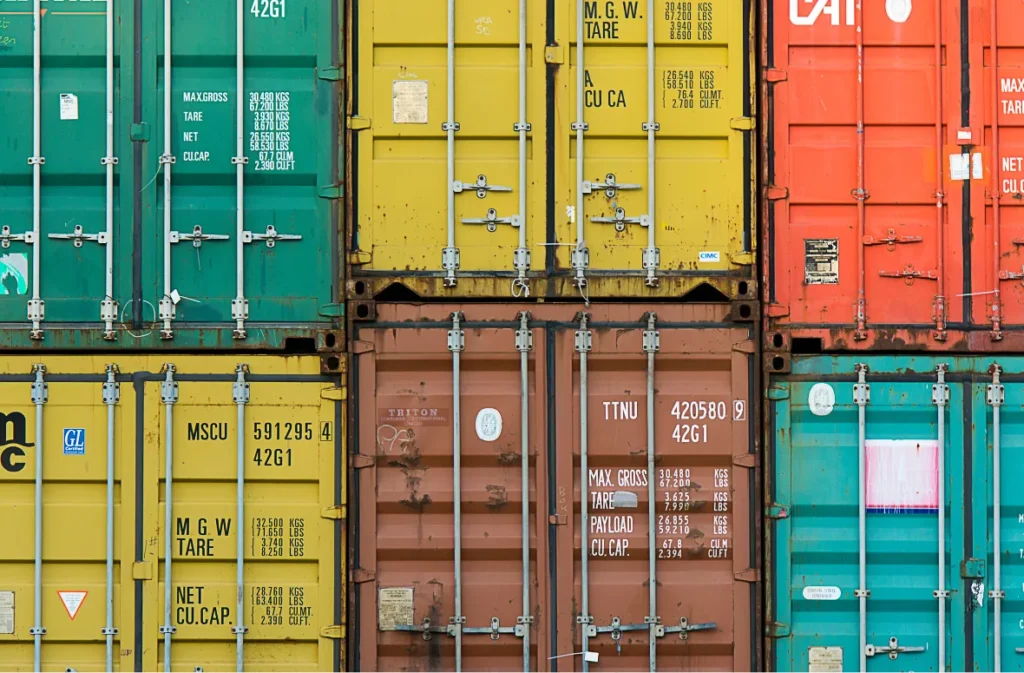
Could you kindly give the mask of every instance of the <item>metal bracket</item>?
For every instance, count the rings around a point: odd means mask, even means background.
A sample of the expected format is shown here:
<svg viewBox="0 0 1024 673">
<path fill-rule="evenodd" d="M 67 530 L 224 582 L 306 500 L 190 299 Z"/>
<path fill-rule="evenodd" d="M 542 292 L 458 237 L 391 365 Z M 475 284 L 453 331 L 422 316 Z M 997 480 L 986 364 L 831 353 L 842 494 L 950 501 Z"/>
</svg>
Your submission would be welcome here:
<svg viewBox="0 0 1024 673">
<path fill-rule="evenodd" d="M 516 132 L 522 132 L 520 131 L 531 132 L 532 130 L 532 123 L 526 122 L 520 123 L 518 122 L 513 125 L 513 130 Z"/>
<path fill-rule="evenodd" d="M 487 211 L 485 218 L 461 218 L 462 224 L 485 224 L 489 232 L 496 232 L 498 224 L 508 224 L 514 227 L 520 226 L 520 219 L 518 215 L 502 218 L 498 217 L 496 209 L 492 208 Z"/>
<path fill-rule="evenodd" d="M 581 329 L 575 331 L 574 336 L 575 351 L 581 353 L 585 352 L 589 353 L 592 349 L 592 331 L 586 328 L 586 316 L 581 321 Z"/>
<path fill-rule="evenodd" d="M 165 404 L 172 405 L 178 401 L 178 384 L 174 379 L 174 375 L 176 371 L 175 365 L 167 363 L 165 371 L 165 379 L 161 384 L 161 402 Z"/>
<path fill-rule="evenodd" d="M 172 165 L 176 163 L 176 156 L 169 154 L 164 154 L 159 156 L 158 161 L 160 165 L 168 164 L 172 164 Z"/>
<path fill-rule="evenodd" d="M 1000 380 L 1000 376 L 1002 369 L 999 365 L 992 364 L 989 371 L 992 375 L 992 383 L 986 386 L 986 401 L 988 405 L 995 406 L 1001 406 L 1005 401 L 1005 389 Z"/>
<path fill-rule="evenodd" d="M 1024 267 L 1022 267 L 1022 272 L 1014 272 L 1010 271 L 1000 270 L 998 275 L 1000 280 L 1024 280 Z"/>
<path fill-rule="evenodd" d="M 48 238 L 55 240 L 72 240 L 75 248 L 81 248 L 85 241 L 95 241 L 102 245 L 108 244 L 106 231 L 95 234 L 85 234 L 82 225 L 76 225 L 71 234 L 49 234 Z"/>
<path fill-rule="evenodd" d="M 448 330 L 447 345 L 449 351 L 454 352 L 462 352 L 465 348 L 465 331 L 460 326 L 460 321 L 461 317 L 459 313 L 452 313 L 453 329 Z"/>
<path fill-rule="evenodd" d="M 618 191 L 637 190 L 641 189 L 643 185 L 637 184 L 616 183 L 616 177 L 612 172 L 605 175 L 605 182 L 589 181 L 582 181 L 581 186 L 582 194 L 590 194 L 595 191 L 603 189 L 607 198 L 614 198 Z"/>
<path fill-rule="evenodd" d="M 250 243 L 254 241 L 265 241 L 267 248 L 274 248 L 278 241 L 294 241 L 303 239 L 301 235 L 289 234 L 279 234 L 273 225 L 268 225 L 265 233 L 259 234 L 244 230 L 242 239 L 243 243 Z"/>
<path fill-rule="evenodd" d="M 161 321 L 170 321 L 174 320 L 176 313 L 174 301 L 170 297 L 165 295 L 158 301 L 158 316 Z M 169 329 L 161 329 L 160 334 L 160 339 L 169 339 L 173 338 L 173 331 Z"/>
<path fill-rule="evenodd" d="M 158 631 L 162 634 L 175 634 L 177 631 L 177 627 L 173 626 L 160 626 Z"/>
<path fill-rule="evenodd" d="M 643 352 L 648 353 L 657 353 L 660 349 L 660 333 L 655 327 L 656 315 L 652 313 L 648 318 L 648 328 L 643 333 Z"/>
<path fill-rule="evenodd" d="M 5 225 L 0 228 L 0 247 L 6 249 L 10 247 L 11 242 L 24 242 L 27 244 L 35 244 L 35 239 L 34 232 L 26 232 L 22 234 L 12 234 L 9 226 Z"/>
<path fill-rule="evenodd" d="M 39 156 L 32 157 L 28 157 L 27 161 L 28 165 L 44 165 L 46 162 L 45 157 Z"/>
<path fill-rule="evenodd" d="M 642 125 L 642 130 L 646 132 L 653 131 L 657 132 L 661 130 L 660 123 L 656 122 L 644 122 Z"/>
<path fill-rule="evenodd" d="M 513 266 L 515 270 L 524 272 L 529 270 L 531 265 L 531 251 L 527 248 L 518 248 L 514 250 L 513 257 Z M 520 226 L 521 222 L 517 222 L 513 226 Z"/>
<path fill-rule="evenodd" d="M 589 256 L 589 249 L 585 247 L 583 248 L 574 248 L 571 253 L 571 265 L 576 271 L 576 278 L 583 278 L 583 273 L 589 266 L 590 261 Z"/>
<path fill-rule="evenodd" d="M 513 192 L 511 187 L 488 184 L 486 175 L 480 173 L 477 177 L 475 182 L 454 181 L 452 185 L 453 192 L 458 193 L 469 190 L 475 190 L 477 197 L 481 199 L 486 198 L 488 191 L 499 192 Z"/>
<path fill-rule="evenodd" d="M 532 615 L 517 616 L 517 625 L 514 629 L 514 635 L 517 637 L 522 638 L 526 636 L 529 630 L 529 626 L 533 624 L 534 620 Z"/>
<path fill-rule="evenodd" d="M 937 366 L 937 376 L 938 382 L 932 385 L 932 403 L 938 405 L 946 405 L 950 400 L 950 388 L 945 382 L 945 374 L 949 366 L 943 363 Z"/>
<path fill-rule="evenodd" d="M 30 299 L 27 304 L 27 310 L 28 320 L 34 322 L 44 320 L 45 312 L 45 304 L 43 300 L 39 299 Z"/>
<path fill-rule="evenodd" d="M 202 225 L 195 225 L 191 234 L 174 231 L 169 232 L 169 243 L 174 244 L 178 243 L 182 240 L 191 240 L 195 248 L 201 248 L 203 241 L 210 240 L 229 240 L 230 236 L 226 235 L 203 234 Z"/>
<path fill-rule="evenodd" d="M 421 633 L 423 640 L 428 641 L 432 639 L 432 633 L 447 634 L 449 629 L 444 626 L 432 626 L 431 621 L 429 617 L 424 617 L 420 625 L 412 625 L 400 624 L 395 626 L 395 631 Z"/>
<path fill-rule="evenodd" d="M 101 157 L 101 165 L 115 165 L 119 164 L 119 158 L 112 156 L 107 157 Z"/>
<path fill-rule="evenodd" d="M 868 404 L 870 400 L 870 387 L 866 382 L 866 375 L 870 368 L 865 364 L 855 364 L 855 370 L 858 374 L 858 382 L 854 386 L 853 396 L 855 404 L 859 406 Z"/>
<path fill-rule="evenodd" d="M 891 660 L 896 660 L 900 654 L 919 653 L 924 652 L 926 648 L 916 646 L 912 647 L 900 646 L 896 637 L 890 638 L 888 646 L 877 646 L 869 644 L 865 645 L 865 656 L 872 657 L 878 654 L 887 654 Z"/>
<path fill-rule="evenodd" d="M 247 320 L 249 316 L 249 303 L 247 299 L 241 298 L 232 299 L 232 318 L 235 320 Z"/>
<path fill-rule="evenodd" d="M 46 635 L 47 631 L 46 627 L 31 627 L 29 630 L 30 635 L 37 635 L 41 636 Z"/>
<path fill-rule="evenodd" d="M 492 617 L 490 623 L 490 627 L 462 627 L 462 633 L 468 635 L 485 634 L 490 635 L 491 640 L 499 640 L 500 634 L 517 635 L 518 627 L 501 627 L 498 617 Z M 465 623 L 465 617 L 462 617 L 462 623 Z"/>
<path fill-rule="evenodd" d="M 232 157 L 230 162 L 234 165 L 247 165 L 249 162 L 249 158 L 246 156 L 239 157 Z"/>
<path fill-rule="evenodd" d="M 449 130 L 457 132 L 461 130 L 461 125 L 457 122 L 443 122 L 441 127 L 443 131 L 449 131 Z"/>
<path fill-rule="evenodd" d="M 660 264 L 660 248 L 647 248 L 643 249 L 642 258 L 642 264 L 644 269 L 650 272 L 656 271 Z M 644 226 L 648 226 L 649 222 L 646 224 L 642 221 L 640 222 Z"/>
<path fill-rule="evenodd" d="M 120 385 L 115 379 L 118 369 L 117 365 L 107 365 L 106 369 L 108 380 L 102 385 L 102 398 L 105 405 L 114 405 L 118 403 L 120 398 Z"/>
<path fill-rule="evenodd" d="M 590 221 L 596 223 L 608 223 L 613 224 L 615 229 L 620 232 L 624 231 L 627 224 L 639 224 L 642 226 L 648 226 L 649 222 L 649 218 L 646 214 L 638 217 L 627 217 L 624 208 L 620 207 L 616 207 L 613 216 L 606 217 L 604 216 L 591 216 Z"/>
<path fill-rule="evenodd" d="M 231 633 L 235 635 L 241 634 L 244 635 L 249 632 L 249 628 L 243 625 L 241 626 L 235 626 L 231 627 Z"/>
<path fill-rule="evenodd" d="M 869 598 L 871 593 L 870 590 L 855 589 L 854 592 L 854 596 L 860 598 L 860 597 Z"/>
<path fill-rule="evenodd" d="M 886 238 L 876 238 L 872 236 L 866 236 L 861 240 L 864 246 L 886 245 L 889 251 L 894 250 L 897 244 L 906 244 L 920 242 L 924 239 L 919 236 L 897 236 L 894 228 L 888 228 Z"/>
<path fill-rule="evenodd" d="M 533 345 L 533 336 L 532 332 L 528 327 L 528 315 L 525 311 L 520 314 L 520 329 L 516 330 L 515 335 L 515 343 L 517 351 L 522 352 L 531 352 Z"/>
<path fill-rule="evenodd" d="M 950 595 L 950 591 L 946 590 L 934 590 L 933 593 L 933 597 L 938 598 L 948 598 Z"/>
<path fill-rule="evenodd" d="M 902 271 L 889 271 L 883 270 L 879 271 L 879 276 L 891 278 L 904 278 L 907 285 L 912 285 L 915 279 L 938 280 L 938 273 L 933 270 L 922 271 L 915 269 L 912 264 L 907 264 Z"/>
<path fill-rule="evenodd" d="M 460 633 L 464 632 L 464 625 L 466 622 L 466 617 L 461 615 L 457 615 L 449 618 L 449 623 L 445 631 L 448 636 L 455 637 Z"/>
<path fill-rule="evenodd" d="M 576 131 L 582 130 L 583 131 L 589 131 L 589 124 L 586 122 L 571 122 L 571 130 Z"/>
<path fill-rule="evenodd" d="M 48 385 L 44 379 L 46 369 L 45 365 L 39 364 L 34 366 L 34 372 L 36 377 L 31 388 L 31 400 L 33 404 L 45 404 L 48 400 Z"/>
<path fill-rule="evenodd" d="M 101 635 L 119 635 L 119 629 L 115 627 L 105 627 L 101 628 Z"/>
<path fill-rule="evenodd" d="M 455 286 L 456 282 L 454 274 L 460 267 L 460 253 L 458 248 L 452 247 L 448 248 L 444 248 L 442 252 L 442 267 L 447 273 L 445 280 L 445 286 L 450 287 Z"/>
<path fill-rule="evenodd" d="M 678 626 L 660 627 L 659 629 L 665 634 L 674 633 L 678 633 L 680 640 L 686 641 L 690 632 L 713 630 L 717 630 L 717 622 L 697 623 L 690 624 L 687 618 L 680 618 Z"/>
<path fill-rule="evenodd" d="M 250 400 L 250 384 L 245 378 L 248 371 L 248 366 L 244 364 L 239 364 L 236 368 L 236 380 L 233 386 L 233 402 L 236 404 L 248 404 Z"/>
</svg>

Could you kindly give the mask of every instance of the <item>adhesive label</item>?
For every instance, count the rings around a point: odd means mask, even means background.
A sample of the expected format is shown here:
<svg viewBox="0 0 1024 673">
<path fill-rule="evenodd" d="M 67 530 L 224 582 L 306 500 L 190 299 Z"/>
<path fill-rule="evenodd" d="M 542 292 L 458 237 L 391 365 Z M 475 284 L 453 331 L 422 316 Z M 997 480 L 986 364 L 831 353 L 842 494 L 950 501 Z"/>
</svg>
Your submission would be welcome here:
<svg viewBox="0 0 1024 673">
<path fill-rule="evenodd" d="M 889 19 L 895 23 L 904 23 L 909 19 L 912 9 L 912 0 L 886 0 L 885 5 L 886 13 Z"/>
<path fill-rule="evenodd" d="M 843 669 L 843 651 L 841 647 L 808 647 L 808 655 L 809 673 L 842 673 Z"/>
<path fill-rule="evenodd" d="M 428 124 L 428 82 L 423 80 L 394 80 L 393 85 L 393 124 Z"/>
<path fill-rule="evenodd" d="M 699 254 L 699 262 L 704 263 L 716 263 L 720 262 L 720 251 L 700 251 Z"/>
<path fill-rule="evenodd" d="M 802 594 L 805 600 L 818 601 L 831 601 L 838 600 L 841 596 L 841 589 L 836 586 L 807 586 L 803 589 Z"/>
<path fill-rule="evenodd" d="M 397 630 L 397 626 L 401 625 L 412 626 L 414 619 L 413 587 L 390 587 L 388 588 L 380 588 L 378 594 L 378 626 L 380 631 L 392 631 Z"/>
<path fill-rule="evenodd" d="M 79 116 L 78 107 L 78 97 L 70 93 L 59 93 L 60 103 L 60 120 L 78 120 Z"/>
<path fill-rule="evenodd" d="M 476 432 L 479 438 L 486 442 L 494 442 L 500 437 L 503 427 L 502 416 L 498 410 L 491 408 L 484 408 L 479 411 L 476 417 L 475 426 Z"/>
<path fill-rule="evenodd" d="M 870 512 L 891 514 L 936 513 L 938 506 L 938 443 L 936 440 L 865 440 L 866 506 Z"/>
<path fill-rule="evenodd" d="M 810 410 L 816 416 L 827 416 L 832 413 L 836 399 L 834 390 L 829 384 L 823 383 L 818 383 L 811 387 L 808 397 L 808 402 Z"/>
<path fill-rule="evenodd" d="M 57 591 L 59 596 L 71 620 L 74 620 L 84 601 L 87 595 L 88 591 Z"/>
<path fill-rule="evenodd" d="M 0 254 L 0 295 L 28 295 L 28 255 L 23 253 Z"/>
<path fill-rule="evenodd" d="M 15 632 L 15 591 L 4 590 L 6 591 L 0 591 L 0 635 L 9 635 Z"/>
<path fill-rule="evenodd" d="M 837 285 L 839 281 L 838 239 L 805 239 L 805 285 L 821 285 L 826 284 Z"/>
<path fill-rule="evenodd" d="M 85 428 L 63 428 L 63 455 L 85 455 Z"/>
</svg>

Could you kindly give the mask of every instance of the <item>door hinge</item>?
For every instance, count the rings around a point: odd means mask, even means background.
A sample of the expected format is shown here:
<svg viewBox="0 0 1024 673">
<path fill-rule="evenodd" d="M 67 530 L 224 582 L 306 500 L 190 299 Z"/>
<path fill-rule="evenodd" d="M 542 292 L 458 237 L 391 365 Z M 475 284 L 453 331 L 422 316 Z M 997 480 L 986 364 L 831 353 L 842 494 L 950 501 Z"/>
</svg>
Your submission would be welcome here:
<svg viewBox="0 0 1024 673">
<path fill-rule="evenodd" d="M 791 632 L 790 626 L 787 624 L 777 622 L 773 622 L 766 625 L 765 635 L 770 638 L 782 638 L 790 636 Z"/>
<path fill-rule="evenodd" d="M 786 317 L 789 315 L 789 309 L 788 305 L 775 304 L 771 304 L 766 307 L 766 316 L 771 318 Z"/>
<path fill-rule="evenodd" d="M 757 454 L 751 453 L 745 453 L 747 454 L 734 455 L 732 462 L 734 466 L 752 469 L 757 467 L 759 461 Z"/>
<path fill-rule="evenodd" d="M 985 575 L 985 559 L 970 558 L 961 562 L 960 570 L 962 578 L 983 578 Z"/>
<path fill-rule="evenodd" d="M 729 253 L 729 257 L 731 264 L 745 266 L 753 265 L 755 262 L 755 255 L 751 252 L 744 251 L 744 252 Z"/>
<path fill-rule="evenodd" d="M 376 457 L 374 456 L 363 454 L 352 454 L 350 463 L 351 462 L 353 469 L 362 469 L 376 466 Z"/>
<path fill-rule="evenodd" d="M 346 391 L 347 389 L 343 387 L 333 387 L 331 388 L 325 388 L 321 389 L 320 397 L 324 400 L 339 402 L 343 401 L 347 399 Z"/>
<path fill-rule="evenodd" d="M 348 343 L 348 353 L 356 355 L 373 352 L 375 349 L 374 343 L 369 341 L 353 340 Z"/>
<path fill-rule="evenodd" d="M 330 81 L 339 81 L 344 79 L 344 68 L 337 66 L 329 66 L 317 69 L 317 75 L 319 79 Z"/>
<path fill-rule="evenodd" d="M 785 69 L 769 68 L 765 70 L 765 81 L 771 83 L 787 81 L 788 77 L 788 73 Z"/>
<path fill-rule="evenodd" d="M 344 520 L 346 517 L 346 507 L 342 505 L 337 506 L 322 508 L 321 513 L 321 518 L 333 520 Z"/>
<path fill-rule="evenodd" d="M 343 185 L 341 183 L 332 185 L 318 186 L 318 197 L 326 199 L 341 199 L 344 195 Z"/>
<path fill-rule="evenodd" d="M 790 400 L 790 389 L 788 385 L 773 385 L 766 389 L 766 399 L 774 401 Z"/>
<path fill-rule="evenodd" d="M 739 117 L 730 119 L 730 125 L 732 129 L 746 131 L 754 130 L 756 126 L 756 120 L 752 117 Z"/>
<path fill-rule="evenodd" d="M 735 580 L 750 583 L 755 583 L 760 581 L 760 573 L 758 569 L 752 568 L 747 568 L 734 574 Z"/>
<path fill-rule="evenodd" d="M 789 195 L 787 187 L 783 187 L 771 185 L 766 188 L 766 198 L 770 201 L 787 199 Z"/>
<path fill-rule="evenodd" d="M 545 47 L 544 57 L 547 64 L 564 64 L 564 48 L 560 45 L 549 45 Z"/>
<path fill-rule="evenodd" d="M 133 563 L 132 570 L 132 576 L 133 580 L 151 580 L 154 576 L 154 565 L 152 561 L 138 561 Z"/>
<path fill-rule="evenodd" d="M 779 520 L 788 518 L 788 507 L 783 505 L 775 504 L 765 506 L 765 517 L 771 519 Z"/>
<path fill-rule="evenodd" d="M 146 142 L 150 140 L 150 124 L 143 122 L 130 124 L 130 140 L 138 142 Z"/>
<path fill-rule="evenodd" d="M 366 130 L 371 128 L 371 119 L 357 116 L 349 116 L 347 120 L 347 128 L 351 130 Z"/>
<path fill-rule="evenodd" d="M 745 340 L 738 342 L 732 344 L 732 351 L 747 354 L 755 354 L 755 345 L 753 340 Z"/>
<path fill-rule="evenodd" d="M 320 628 L 320 637 L 330 639 L 345 639 L 345 626 L 341 625 L 331 625 Z"/>
<path fill-rule="evenodd" d="M 345 316 L 344 305 L 343 303 L 331 303 L 327 304 L 323 304 L 318 307 L 318 315 L 326 317 L 333 317 L 340 318 Z"/>
<path fill-rule="evenodd" d="M 349 576 L 350 582 L 357 584 L 375 581 L 375 572 L 361 567 L 357 567 L 350 570 Z"/>
<path fill-rule="evenodd" d="M 362 265 L 371 263 L 372 259 L 372 253 L 361 250 L 353 250 L 348 253 L 347 258 L 350 265 Z"/>
<path fill-rule="evenodd" d="M 549 525 L 567 525 L 567 515 L 549 515 Z"/>
</svg>

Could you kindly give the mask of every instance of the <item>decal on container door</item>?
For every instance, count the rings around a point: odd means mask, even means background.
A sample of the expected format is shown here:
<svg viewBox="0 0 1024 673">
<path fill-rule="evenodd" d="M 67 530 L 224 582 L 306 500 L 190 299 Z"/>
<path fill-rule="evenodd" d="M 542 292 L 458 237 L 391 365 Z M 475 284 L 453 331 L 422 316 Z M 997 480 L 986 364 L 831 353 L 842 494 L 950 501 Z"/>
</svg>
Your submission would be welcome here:
<svg viewBox="0 0 1024 673">
<path fill-rule="evenodd" d="M 913 513 L 936 513 L 938 508 L 938 442 L 934 440 L 865 440 L 866 506 L 869 512 L 890 514 Z"/>
<path fill-rule="evenodd" d="M 393 631 L 398 630 L 398 626 L 412 626 L 414 619 L 414 591 L 412 587 L 381 587 L 378 592 L 378 628 L 382 631 Z"/>
<path fill-rule="evenodd" d="M 393 113 L 393 124 L 428 124 L 428 82 L 424 80 L 414 80 L 410 81 L 396 80 L 392 83 Z"/>
<path fill-rule="evenodd" d="M 841 673 L 843 670 L 843 651 L 841 647 L 821 647 L 813 646 L 808 648 L 808 655 L 809 673 Z"/>
<path fill-rule="evenodd" d="M 805 284 L 809 285 L 830 284 L 837 285 L 839 281 L 838 239 L 805 239 Z"/>
<path fill-rule="evenodd" d="M 87 591 L 57 591 L 58 594 L 66 610 L 69 617 L 73 621 L 81 607 L 88 593 Z"/>
<path fill-rule="evenodd" d="M 0 591 L 0 635 L 9 635 L 15 632 L 14 626 L 15 612 L 15 592 L 10 590 Z"/>
</svg>

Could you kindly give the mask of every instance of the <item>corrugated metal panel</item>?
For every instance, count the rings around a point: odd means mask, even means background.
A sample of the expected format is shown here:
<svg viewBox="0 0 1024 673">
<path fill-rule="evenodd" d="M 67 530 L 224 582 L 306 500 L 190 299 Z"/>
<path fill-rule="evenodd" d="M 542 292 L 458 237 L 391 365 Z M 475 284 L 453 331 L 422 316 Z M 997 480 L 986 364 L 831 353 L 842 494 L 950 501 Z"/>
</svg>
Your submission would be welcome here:
<svg viewBox="0 0 1024 673">
<path fill-rule="evenodd" d="M 320 332 L 336 327 L 338 286 L 339 155 L 340 60 L 338 3 L 309 0 L 258 0 L 254 2 L 170 3 L 170 30 L 165 32 L 165 3 L 42 0 L 38 35 L 34 34 L 33 2 L 0 1 L 0 106 L 22 122 L 5 127 L 0 192 L 5 206 L 4 237 L 0 260 L 0 344 L 25 347 L 33 323 L 43 346 L 133 348 L 179 346 L 281 347 L 288 337 L 325 338 Z M 39 37 L 40 85 L 33 93 L 34 36 Z M 26 306 L 34 298 L 44 302 L 34 321 Z M 247 310 L 232 311 L 238 298 L 248 300 Z M 173 320 L 160 318 L 175 303 Z M 34 132 L 33 114 L 41 120 Z"/>
<path fill-rule="evenodd" d="M 795 358 L 792 375 L 778 378 L 768 392 L 772 470 L 767 548 L 772 575 L 767 619 L 775 670 L 854 670 L 861 666 L 859 652 L 867 645 L 888 649 L 893 638 L 900 649 L 891 663 L 889 650 L 877 649 L 867 667 L 890 670 L 1005 670 L 1019 667 L 1023 591 L 1016 565 L 1022 543 L 1016 433 L 1024 381 L 1020 358 L 878 357 Z M 869 395 L 864 401 L 863 448 L 859 440 L 858 363 L 866 363 Z M 856 590 L 869 591 L 863 605 L 867 628 L 861 633 Z M 865 536 L 858 534 L 859 493 L 865 506 Z M 865 556 L 859 560 L 859 540 L 865 539 Z M 865 477 L 858 477 L 861 450 Z M 944 609 L 944 624 L 940 632 L 940 604 Z"/>
<path fill-rule="evenodd" d="M 651 664 L 670 670 L 759 670 L 758 566 L 757 469 L 750 404 L 753 387 L 752 344 L 750 331 L 721 322 L 727 310 L 720 306 L 659 308 L 652 335 L 645 335 L 649 306 L 590 307 L 588 327 L 581 330 L 573 307 L 534 306 L 525 330 L 519 313 L 528 306 L 446 305 L 430 307 L 378 305 L 377 321 L 357 330 L 352 374 L 359 393 L 355 400 L 354 563 L 360 583 L 353 585 L 355 628 L 351 666 L 364 670 L 514 670 L 550 670 L 555 656 L 560 670 L 580 670 L 582 650 L 598 652 L 603 668 L 649 670 Z M 650 648 L 651 610 L 665 630 Z M 586 353 L 586 384 L 582 384 L 580 343 Z M 581 433 L 581 395 L 589 419 Z M 575 620 L 586 615 L 589 636 Z M 458 327 L 452 326 L 452 312 L 462 312 Z M 532 349 L 517 350 L 530 334 Z M 658 350 L 645 353 L 644 340 Z"/>
<path fill-rule="evenodd" d="M 478 11 L 457 2 L 451 6 L 454 35 L 447 30 L 450 7 L 439 1 L 410 3 L 393 0 L 375 0 L 352 10 L 352 167 L 356 199 L 352 215 L 351 292 L 368 299 L 397 281 L 424 297 L 524 297 L 523 277 L 534 295 L 579 296 L 578 276 L 589 281 L 583 292 L 593 297 L 678 297 L 707 282 L 728 298 L 753 297 L 753 163 L 752 2 L 571 2 L 525 2 L 525 22 L 520 30 L 520 4 L 507 0 Z M 516 267 L 516 249 L 530 255 L 529 269 Z M 458 251 L 458 268 L 443 261 L 446 248 Z M 580 153 L 575 123 L 585 124 Z M 573 262 L 573 250 L 586 249 L 579 265 Z M 585 71 L 577 70 L 582 43 Z"/>
<path fill-rule="evenodd" d="M 0 366 L 3 442 L 0 452 L 0 482 L 5 483 L 0 533 L 7 542 L 0 556 L 0 660 L 5 671 L 107 669 L 111 664 L 102 628 L 118 629 L 109 646 L 113 664 L 123 670 L 166 670 L 166 655 L 175 669 L 233 670 L 241 654 L 246 670 L 344 670 L 345 621 L 343 570 L 345 566 L 342 390 L 337 377 L 321 376 L 319 358 L 246 358 L 182 356 L 170 359 L 130 356 L 117 359 L 113 377 L 120 396 L 104 398 L 107 359 L 91 357 L 6 358 Z M 42 527 L 41 585 L 34 581 L 34 524 Z M 46 402 L 34 408 L 31 393 L 36 376 L 48 387 Z M 239 517 L 238 460 L 244 461 L 244 513 Z M 238 546 L 244 550 L 244 589 L 238 594 Z M 34 627 L 42 627 L 40 661 L 34 661 Z M 112 517 L 112 553 L 107 552 L 108 514 Z M 41 520 L 34 516 L 37 492 L 43 503 Z M 234 628 L 247 628 L 239 649 Z M 168 651 L 162 628 L 173 628 Z M 244 435 L 241 457 L 238 452 L 239 423 Z M 113 461 L 113 480 L 108 487 L 108 460 Z M 108 558 L 113 582 L 105 580 Z M 37 587 L 41 614 L 34 607 Z M 165 614 L 165 590 L 171 602 Z"/>
</svg>

